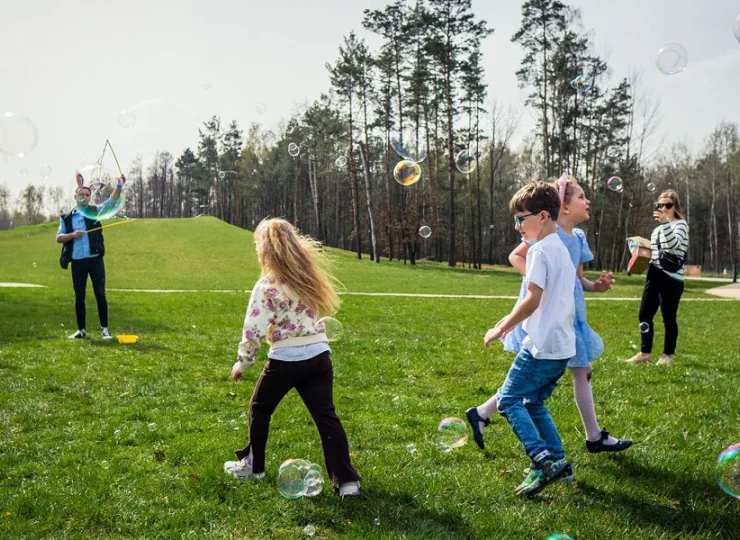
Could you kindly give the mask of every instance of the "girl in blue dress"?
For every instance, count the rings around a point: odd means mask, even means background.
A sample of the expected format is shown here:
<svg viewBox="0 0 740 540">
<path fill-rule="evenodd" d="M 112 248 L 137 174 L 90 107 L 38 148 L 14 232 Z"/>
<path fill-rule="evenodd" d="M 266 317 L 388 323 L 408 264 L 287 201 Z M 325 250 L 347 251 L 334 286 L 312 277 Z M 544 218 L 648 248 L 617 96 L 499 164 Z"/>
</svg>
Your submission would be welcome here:
<svg viewBox="0 0 740 540">
<path fill-rule="evenodd" d="M 557 233 L 569 252 L 573 263 L 577 270 L 577 278 L 574 285 L 575 311 L 576 356 L 569 361 L 568 367 L 572 374 L 575 400 L 586 432 L 586 448 L 591 453 L 623 451 L 632 445 L 632 440 L 622 440 L 611 437 L 607 431 L 601 429 L 596 418 L 591 382 L 592 374 L 590 363 L 603 353 L 604 345 L 600 337 L 587 323 L 584 291 L 603 292 L 612 289 L 613 274 L 604 272 L 594 283 L 583 277 L 583 264 L 594 259 L 584 232 L 575 226 L 589 219 L 590 202 L 574 177 L 564 175 L 554 183 L 561 198 L 561 210 L 557 222 Z M 480 448 L 484 448 L 482 431 L 489 423 L 489 417 L 498 410 L 498 401 L 495 395 L 482 405 L 468 409 L 466 413 L 476 442 Z M 504 350 L 518 354 L 526 334 L 521 324 L 504 336 Z M 508 257 L 512 265 L 524 276 L 526 268 L 526 256 L 529 244 L 522 242 Z M 527 283 L 523 280 L 518 302 L 522 301 L 527 291 Z"/>
</svg>

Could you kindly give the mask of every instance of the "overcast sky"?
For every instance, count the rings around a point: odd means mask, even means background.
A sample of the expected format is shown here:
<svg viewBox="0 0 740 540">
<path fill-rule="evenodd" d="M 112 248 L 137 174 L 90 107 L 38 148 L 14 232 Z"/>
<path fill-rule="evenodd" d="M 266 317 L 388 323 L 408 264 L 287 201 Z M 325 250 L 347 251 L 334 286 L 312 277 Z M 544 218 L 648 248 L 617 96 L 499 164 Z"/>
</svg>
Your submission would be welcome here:
<svg viewBox="0 0 740 540">
<path fill-rule="evenodd" d="M 255 120 L 270 128 L 330 88 L 324 62 L 335 60 L 343 37 L 354 29 L 376 51 L 380 40 L 361 28 L 363 8 L 382 8 L 387 2 L 379 0 L 220 0 L 196 1 L 128 0 L 124 2 L 6 0 L 0 15 L 0 112 L 11 111 L 31 117 L 39 132 L 38 145 L 27 158 L 0 159 L 0 183 L 16 194 L 28 183 L 74 188 L 74 171 L 82 159 L 96 158 L 109 138 L 125 170 L 139 151 L 148 165 L 155 150 L 169 150 L 177 157 L 186 146 L 196 149 L 198 124 L 215 113 L 225 123 L 236 119 L 243 129 Z M 740 4 L 730 0 L 579 0 L 568 3 L 581 10 L 585 29 L 592 30 L 596 49 L 613 69 L 613 83 L 635 70 L 642 72 L 642 86 L 661 101 L 661 140 L 687 139 L 696 150 L 720 120 L 740 121 L 740 46 L 732 31 Z M 525 93 L 517 88 L 516 75 L 522 51 L 509 41 L 521 22 L 521 3 L 516 1 L 474 0 L 474 11 L 496 30 L 482 47 L 490 97 L 523 110 L 518 136 L 529 134 L 534 123 L 522 105 Z M 673 76 L 661 75 L 655 67 L 656 50 L 668 42 L 680 42 L 690 54 L 686 72 Z M 125 129 L 117 119 L 121 110 L 132 110 L 137 124 Z M 47 180 L 39 174 L 46 163 L 54 171 Z M 258 113 L 261 102 L 267 110 Z"/>
</svg>

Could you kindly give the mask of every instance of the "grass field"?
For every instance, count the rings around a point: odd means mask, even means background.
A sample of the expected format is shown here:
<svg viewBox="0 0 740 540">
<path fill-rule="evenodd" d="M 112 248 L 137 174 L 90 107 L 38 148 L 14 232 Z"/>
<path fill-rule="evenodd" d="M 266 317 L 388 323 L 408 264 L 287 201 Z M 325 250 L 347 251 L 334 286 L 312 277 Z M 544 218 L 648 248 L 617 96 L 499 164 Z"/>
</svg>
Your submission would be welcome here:
<svg viewBox="0 0 740 540">
<path fill-rule="evenodd" d="M 481 337 L 514 303 L 505 299 L 342 296 L 345 338 L 334 345 L 335 401 L 349 437 L 354 463 L 362 477 L 363 498 L 342 501 L 329 489 L 314 499 L 282 500 L 274 486 L 280 462 L 299 457 L 323 464 L 318 434 L 296 393 L 291 393 L 273 415 L 265 480 L 241 483 L 224 475 L 221 464 L 246 441 L 248 400 L 262 361 L 237 384 L 229 378 L 250 289 L 258 274 L 251 234 L 208 217 L 191 220 L 143 220 L 106 231 L 108 295 L 112 333 L 137 333 L 140 342 L 130 347 L 103 341 L 95 331 L 89 340 L 70 342 L 64 338 L 75 329 L 70 273 L 59 268 L 54 224 L 0 232 L 1 280 L 46 285 L 38 289 L 0 288 L 0 538 L 117 537 L 301 538 L 307 523 L 317 528 L 314 538 L 544 538 L 564 532 L 576 539 L 740 538 L 740 502 L 721 492 L 714 479 L 713 468 L 720 450 L 740 440 L 740 355 L 736 339 L 740 313 L 737 302 L 686 302 L 681 305 L 679 349 L 674 367 L 628 366 L 618 361 L 633 354 L 639 338 L 636 301 L 588 302 L 589 320 L 607 345 L 605 355 L 594 363 L 594 389 L 600 422 L 618 436 L 633 437 L 636 446 L 621 455 L 588 455 L 568 374 L 549 403 L 579 481 L 576 488 L 556 484 L 531 501 L 513 495 L 527 461 L 517 440 L 500 416 L 486 431 L 487 451 L 479 451 L 472 441 L 451 453 L 441 453 L 434 444 L 435 427 L 444 416 L 464 416 L 464 409 L 489 397 L 502 382 L 512 358 L 497 345 L 486 351 Z M 516 296 L 520 277 L 506 270 L 471 271 L 425 262 L 415 267 L 355 260 L 352 254 L 330 250 L 337 275 L 348 292 L 439 293 Z M 639 297 L 644 278 L 619 276 L 617 288 L 603 297 Z M 686 298 L 706 298 L 708 283 L 687 282 Z M 189 289 L 190 293 L 156 294 L 111 289 Z M 88 328 L 98 327 L 92 292 L 88 295 Z"/>
</svg>

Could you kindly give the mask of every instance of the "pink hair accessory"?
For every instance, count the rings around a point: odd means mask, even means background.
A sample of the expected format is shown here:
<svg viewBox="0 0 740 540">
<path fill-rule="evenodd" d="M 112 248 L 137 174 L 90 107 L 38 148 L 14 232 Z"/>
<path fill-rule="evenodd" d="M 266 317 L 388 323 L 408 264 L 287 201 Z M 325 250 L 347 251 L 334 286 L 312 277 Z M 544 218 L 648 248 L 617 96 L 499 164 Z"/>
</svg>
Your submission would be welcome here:
<svg viewBox="0 0 740 540">
<path fill-rule="evenodd" d="M 564 203 L 564 199 L 566 190 L 566 188 L 568 181 L 567 175 L 565 173 L 558 179 L 559 191 L 559 197 L 561 201 L 561 203 Z"/>
</svg>

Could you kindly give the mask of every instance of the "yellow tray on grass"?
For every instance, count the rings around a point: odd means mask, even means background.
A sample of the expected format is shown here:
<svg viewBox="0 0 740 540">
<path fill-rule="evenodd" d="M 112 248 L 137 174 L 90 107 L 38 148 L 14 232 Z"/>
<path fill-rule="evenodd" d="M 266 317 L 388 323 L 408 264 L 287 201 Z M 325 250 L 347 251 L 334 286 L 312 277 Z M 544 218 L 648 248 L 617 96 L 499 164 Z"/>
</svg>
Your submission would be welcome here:
<svg viewBox="0 0 740 540">
<path fill-rule="evenodd" d="M 118 342 L 122 344 L 133 344 L 137 342 L 138 336 L 134 335 L 117 335 Z"/>
</svg>

